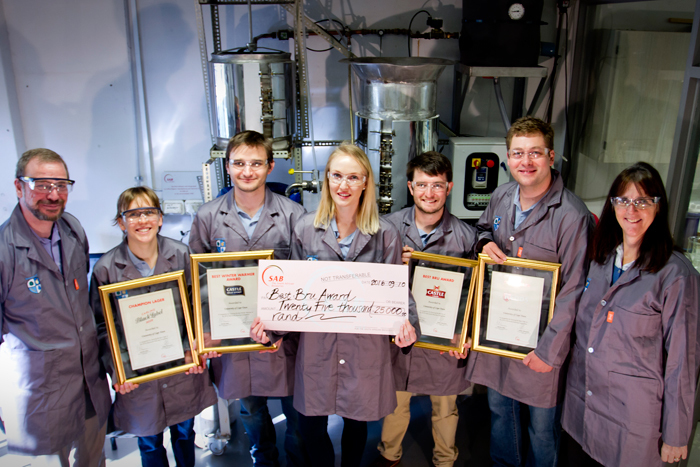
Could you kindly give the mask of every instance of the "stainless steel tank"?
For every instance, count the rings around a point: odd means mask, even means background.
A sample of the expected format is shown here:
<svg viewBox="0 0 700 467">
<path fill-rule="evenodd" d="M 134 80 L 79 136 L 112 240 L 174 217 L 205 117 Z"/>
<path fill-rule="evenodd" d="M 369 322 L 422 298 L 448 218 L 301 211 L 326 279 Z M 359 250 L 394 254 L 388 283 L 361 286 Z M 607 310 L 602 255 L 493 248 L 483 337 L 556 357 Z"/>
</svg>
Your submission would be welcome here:
<svg viewBox="0 0 700 467">
<path fill-rule="evenodd" d="M 423 152 L 436 149 L 438 121 L 437 106 L 437 80 L 446 66 L 454 63 L 448 60 L 433 58 L 408 57 L 404 58 L 358 58 L 341 60 L 352 65 L 353 73 L 353 103 L 355 110 L 355 142 L 366 151 L 374 170 L 379 189 L 378 200 L 381 214 L 400 210 L 410 202 L 405 171 L 408 161 Z"/>
<path fill-rule="evenodd" d="M 254 130 L 274 139 L 274 149 L 284 149 L 289 146 L 295 131 L 295 82 L 294 65 L 289 53 L 278 52 L 268 53 L 257 52 L 253 53 L 243 52 L 229 53 L 223 52 L 219 54 L 213 54 L 210 63 L 212 114 L 217 148 L 225 149 L 230 138 L 242 130 Z"/>
</svg>

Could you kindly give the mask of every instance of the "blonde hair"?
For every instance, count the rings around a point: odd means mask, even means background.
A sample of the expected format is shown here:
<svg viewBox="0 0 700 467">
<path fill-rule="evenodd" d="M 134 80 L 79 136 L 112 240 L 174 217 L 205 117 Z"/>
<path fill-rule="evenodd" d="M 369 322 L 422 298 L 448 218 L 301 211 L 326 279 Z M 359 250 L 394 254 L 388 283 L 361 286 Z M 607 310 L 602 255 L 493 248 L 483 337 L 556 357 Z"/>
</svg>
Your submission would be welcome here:
<svg viewBox="0 0 700 467">
<path fill-rule="evenodd" d="M 329 186 L 329 169 L 332 161 L 339 156 L 347 155 L 354 159 L 362 168 L 366 179 L 366 187 L 361 195 L 359 208 L 356 217 L 356 225 L 363 234 L 372 235 L 378 232 L 380 228 L 374 177 L 370 162 L 366 154 L 358 146 L 348 143 L 342 143 L 329 157 L 326 167 L 320 202 L 314 220 L 314 228 L 327 228 L 331 221 L 336 215 L 335 205 L 332 199 Z"/>
</svg>

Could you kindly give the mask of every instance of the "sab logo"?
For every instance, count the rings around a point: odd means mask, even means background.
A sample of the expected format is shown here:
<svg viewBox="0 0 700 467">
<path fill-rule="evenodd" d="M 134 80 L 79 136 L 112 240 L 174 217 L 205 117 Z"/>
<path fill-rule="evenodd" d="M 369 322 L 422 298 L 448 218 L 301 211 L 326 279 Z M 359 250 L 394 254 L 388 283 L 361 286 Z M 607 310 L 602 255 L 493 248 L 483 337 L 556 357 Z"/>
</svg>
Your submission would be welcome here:
<svg viewBox="0 0 700 467">
<path fill-rule="evenodd" d="M 174 177 L 170 174 L 166 174 L 168 173 L 164 174 L 164 181 L 170 183 L 174 181 Z"/>
<path fill-rule="evenodd" d="M 281 268 L 275 265 L 271 265 L 266 268 L 263 272 L 262 277 L 263 283 L 268 286 L 282 283 L 284 280 L 284 274 Z"/>
</svg>

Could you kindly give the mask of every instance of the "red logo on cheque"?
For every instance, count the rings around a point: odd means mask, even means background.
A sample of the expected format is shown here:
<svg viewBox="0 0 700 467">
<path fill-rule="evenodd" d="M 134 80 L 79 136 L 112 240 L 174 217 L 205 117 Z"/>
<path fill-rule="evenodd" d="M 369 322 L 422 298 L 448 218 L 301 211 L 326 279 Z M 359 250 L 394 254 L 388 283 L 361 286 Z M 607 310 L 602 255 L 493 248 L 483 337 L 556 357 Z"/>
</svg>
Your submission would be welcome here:
<svg viewBox="0 0 700 467">
<path fill-rule="evenodd" d="M 445 298 L 445 296 L 446 292 L 440 290 L 439 286 L 436 286 L 432 289 L 427 289 L 426 294 L 426 296 L 440 298 Z"/>
<path fill-rule="evenodd" d="M 263 282 L 266 286 L 281 284 L 284 280 L 284 274 L 282 270 L 279 266 L 275 265 L 271 265 L 266 268 L 263 272 L 262 277 Z"/>
</svg>

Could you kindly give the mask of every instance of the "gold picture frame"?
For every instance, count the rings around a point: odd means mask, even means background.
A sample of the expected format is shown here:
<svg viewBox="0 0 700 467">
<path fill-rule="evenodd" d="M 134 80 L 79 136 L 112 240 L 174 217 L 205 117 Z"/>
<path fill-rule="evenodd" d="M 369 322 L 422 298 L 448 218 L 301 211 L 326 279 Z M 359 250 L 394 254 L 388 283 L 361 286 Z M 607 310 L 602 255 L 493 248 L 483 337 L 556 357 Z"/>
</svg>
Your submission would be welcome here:
<svg viewBox="0 0 700 467">
<path fill-rule="evenodd" d="M 192 293 L 193 297 L 195 334 L 199 353 L 217 352 L 222 353 L 246 352 L 277 349 L 275 345 L 268 346 L 257 343 L 248 337 L 222 340 L 219 346 L 204 346 L 205 314 L 209 324 L 208 297 L 203 302 L 202 295 L 202 281 L 207 282 L 205 263 L 213 263 L 213 267 L 219 263 L 240 263 L 236 266 L 228 266 L 224 268 L 233 270 L 245 266 L 241 263 L 248 263 L 262 259 L 274 259 L 274 249 L 262 250 L 235 252 L 191 254 L 190 258 L 193 281 Z"/>
<path fill-rule="evenodd" d="M 451 275 L 469 274 L 468 284 L 465 279 L 459 288 L 461 292 L 458 302 L 457 314 L 452 339 L 435 335 L 425 335 L 428 330 L 424 325 L 425 321 L 421 320 L 422 337 L 414 344 L 418 347 L 434 350 L 463 352 L 463 347 L 468 337 L 469 322 L 476 282 L 476 269 L 479 261 L 436 254 L 413 251 L 409 265 L 411 289 L 415 300 L 417 295 L 413 289 L 416 282 L 416 267 L 423 267 L 427 271 L 431 270 L 446 271 Z M 445 294 L 443 290 L 442 296 L 431 295 L 431 301 L 445 299 Z M 451 277 L 439 277 L 443 281 L 452 281 Z M 418 297 L 417 302 L 418 306 L 422 297 Z M 435 291 L 428 289 L 425 294 Z M 420 320 L 421 310 L 418 310 Z"/>
<path fill-rule="evenodd" d="M 118 384 L 130 383 L 139 384 L 172 375 L 185 372 L 199 365 L 199 355 L 195 347 L 185 275 L 184 270 L 100 286 L 99 290 L 101 303 L 104 311 L 111 351 L 115 368 Z M 138 374 L 131 367 L 131 360 L 125 367 L 124 353 L 129 351 L 124 329 L 124 323 L 120 306 L 119 310 L 119 320 L 116 322 L 110 295 L 114 294 L 115 300 L 128 298 L 128 291 L 167 283 L 175 282 L 179 293 L 173 295 L 173 305 L 172 312 L 177 315 L 177 297 L 182 312 L 182 316 L 192 357 L 192 363 L 186 363 L 145 373 Z M 142 296 L 173 289 L 167 286 L 156 291 L 145 292 L 136 296 Z M 151 368 L 159 368 L 167 366 L 170 362 L 164 364 L 152 365 Z M 182 322 L 178 319 L 180 337 L 182 341 Z"/>
<path fill-rule="evenodd" d="M 508 257 L 503 264 L 498 264 L 487 255 L 482 253 L 478 258 L 477 282 L 475 294 L 472 333 L 472 350 L 522 360 L 536 345 L 552 318 L 558 289 L 560 264 L 526 259 Z M 528 293 L 515 294 L 512 284 L 509 284 L 508 293 L 501 293 L 500 289 L 494 289 L 491 280 L 493 272 L 509 274 L 511 276 L 525 276 L 532 279 L 518 279 L 524 288 L 532 288 Z M 497 331 L 489 332 L 489 326 L 491 295 L 494 290 L 499 290 L 495 295 L 505 302 L 513 301 L 512 308 L 508 308 L 503 319 L 494 316 L 492 324 Z M 542 279 L 542 289 L 539 318 L 532 316 L 532 311 L 536 309 L 530 305 L 527 311 L 522 311 L 525 303 L 538 296 L 539 279 Z M 495 335 L 508 337 L 502 340 L 494 339 Z M 537 335 L 534 334 L 533 323 L 537 326 Z M 489 289 L 485 291 L 485 282 L 489 282 Z M 499 303 L 499 312 L 505 309 Z M 523 346 L 516 343 L 522 338 Z M 509 268 L 515 268 L 514 272 L 508 272 Z M 491 266 L 490 273 L 487 269 Z M 486 278 L 488 272 L 489 280 Z M 502 278 L 507 276 L 496 276 Z"/>
</svg>

